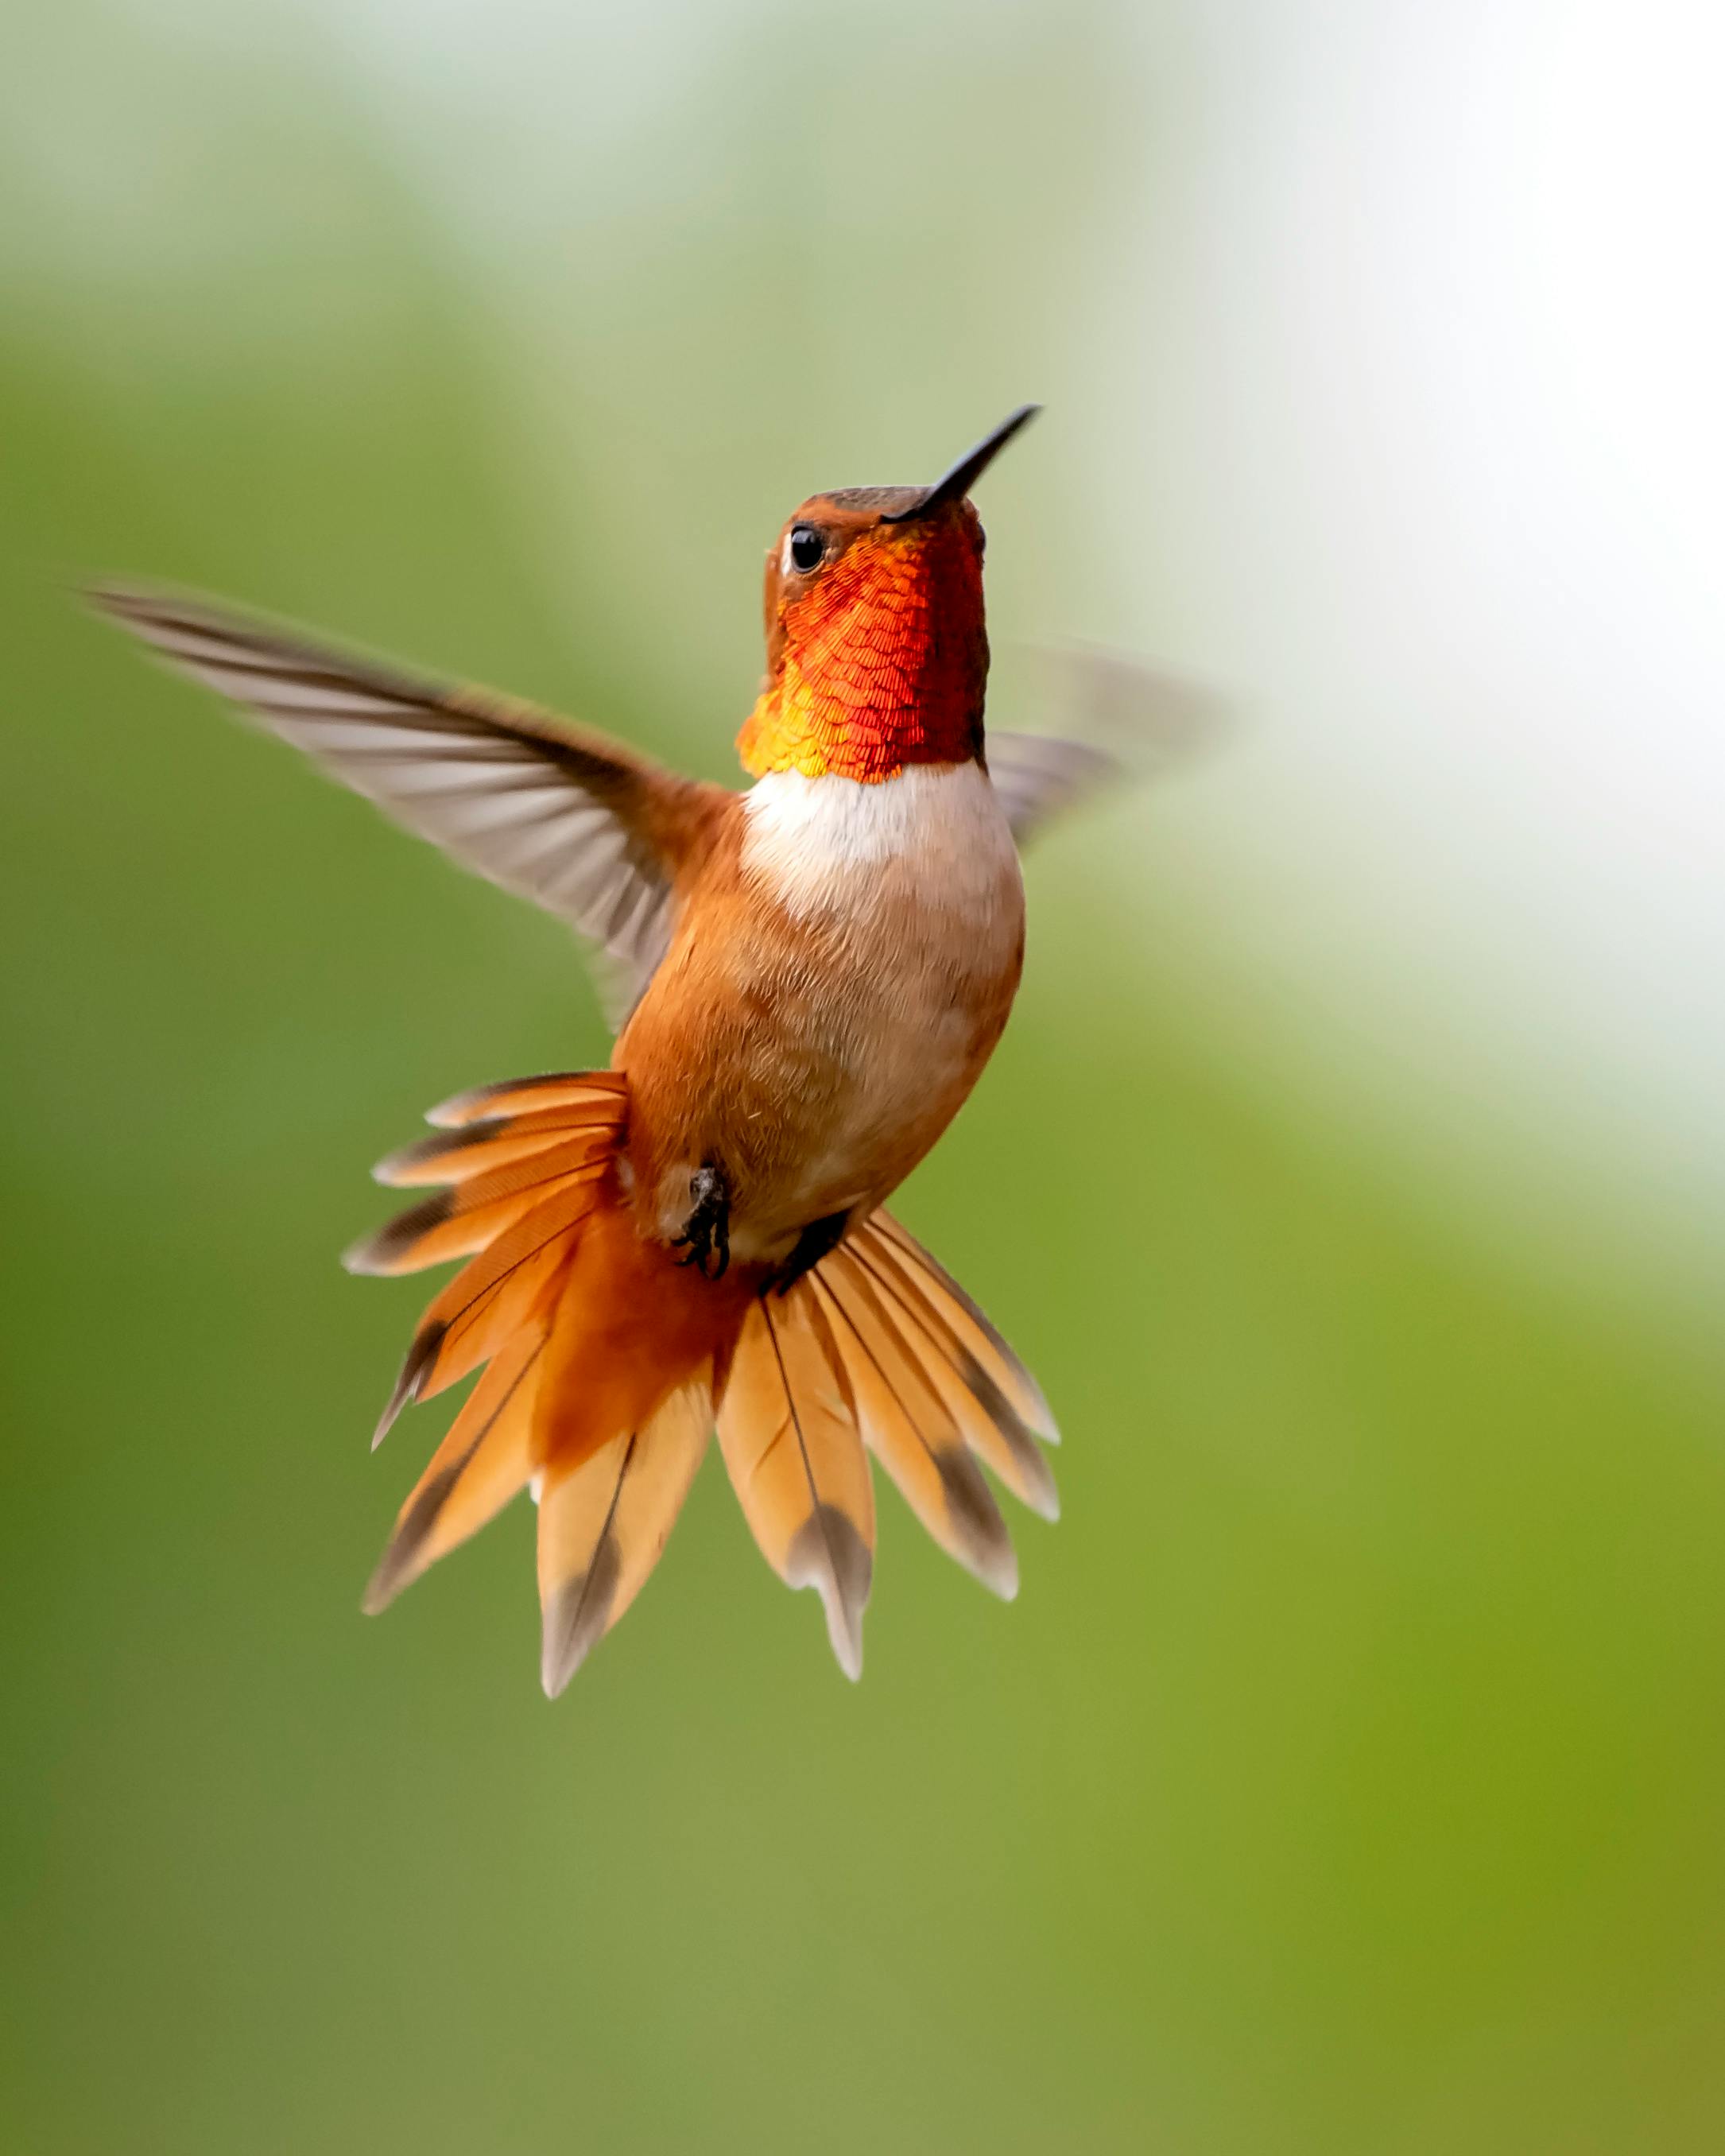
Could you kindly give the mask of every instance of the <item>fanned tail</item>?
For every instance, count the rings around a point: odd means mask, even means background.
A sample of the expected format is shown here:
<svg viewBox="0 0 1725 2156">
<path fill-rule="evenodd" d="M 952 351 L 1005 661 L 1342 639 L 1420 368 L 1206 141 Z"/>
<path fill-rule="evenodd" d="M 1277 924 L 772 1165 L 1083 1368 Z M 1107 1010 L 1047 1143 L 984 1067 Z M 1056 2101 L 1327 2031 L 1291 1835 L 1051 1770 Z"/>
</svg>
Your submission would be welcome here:
<svg viewBox="0 0 1725 2156">
<path fill-rule="evenodd" d="M 470 1260 L 424 1313 L 377 1432 L 380 1440 L 403 1409 L 487 1366 L 404 1506 L 364 1599 L 377 1611 L 531 1483 L 542 1499 L 539 1537 L 546 1689 L 560 1691 L 594 1642 L 621 1615 L 657 1560 L 711 1434 L 711 1367 L 736 1336 L 752 1283 L 710 1283 L 636 1234 L 616 1169 L 628 1116 L 627 1079 L 614 1071 L 517 1081 L 462 1096 L 432 1112 L 436 1133 L 387 1158 L 375 1173 L 391 1185 L 441 1185 L 434 1195 L 362 1241 L 346 1260 L 353 1270 L 401 1274 L 461 1255 Z"/>
<path fill-rule="evenodd" d="M 379 1163 L 379 1180 L 435 1193 L 356 1246 L 347 1260 L 355 1270 L 399 1274 L 458 1257 L 468 1260 L 422 1317 L 377 1434 L 380 1440 L 402 1409 L 486 1366 L 402 1510 L 364 1599 L 369 1611 L 383 1606 L 531 1483 L 541 1502 L 538 1536 L 544 1688 L 555 1695 L 629 1605 L 656 1563 L 703 1456 L 715 1419 L 728 1473 L 756 1542 L 781 1578 L 821 1594 L 832 1649 L 846 1675 L 859 1677 L 876 1526 L 869 1455 L 878 1460 L 939 1544 L 1003 1598 L 1017 1592 L 1017 1559 L 984 1468 L 1032 1509 L 1052 1519 L 1058 1502 L 1041 1445 L 1058 1436 L 1036 1383 L 978 1307 L 896 1220 L 879 1211 L 783 1294 L 763 1266 L 739 1265 L 716 1281 L 638 1234 L 617 1169 L 629 1113 L 627 1078 L 609 1071 L 531 1079 L 477 1090 L 433 1111 L 435 1132 Z"/>
<path fill-rule="evenodd" d="M 720 1443 L 737 1495 L 763 1555 L 790 1586 L 813 1586 L 822 1595 L 833 1651 L 847 1676 L 860 1676 L 862 1618 L 871 1581 L 875 1517 L 865 1450 L 877 1458 L 935 1540 L 1005 1599 L 1017 1592 L 1017 1564 L 1005 1524 L 978 1461 L 988 1466 L 1014 1495 L 1049 1519 L 1058 1516 L 1055 1486 L 1037 1440 L 1056 1443 L 1059 1435 L 1035 1381 L 975 1305 L 897 1221 L 879 1211 L 782 1296 L 768 1287 L 749 1311 L 720 1395 Z"/>
</svg>

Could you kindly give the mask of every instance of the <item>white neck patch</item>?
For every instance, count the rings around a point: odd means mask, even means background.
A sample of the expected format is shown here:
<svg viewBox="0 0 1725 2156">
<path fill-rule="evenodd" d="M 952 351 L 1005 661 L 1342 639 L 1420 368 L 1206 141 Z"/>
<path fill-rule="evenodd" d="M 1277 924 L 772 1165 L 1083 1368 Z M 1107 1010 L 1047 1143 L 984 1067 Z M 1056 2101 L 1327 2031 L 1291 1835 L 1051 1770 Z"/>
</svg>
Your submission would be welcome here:
<svg viewBox="0 0 1725 2156">
<path fill-rule="evenodd" d="M 896 861 L 937 878 L 943 899 L 962 907 L 973 888 L 978 902 L 996 889 L 1004 862 L 1016 860 L 1014 842 L 991 782 L 979 763 L 911 765 L 890 779 L 870 783 L 829 773 L 812 778 L 793 770 L 766 774 L 745 796 L 744 870 L 769 882 L 779 901 L 795 914 L 858 905 L 859 876 Z"/>
</svg>

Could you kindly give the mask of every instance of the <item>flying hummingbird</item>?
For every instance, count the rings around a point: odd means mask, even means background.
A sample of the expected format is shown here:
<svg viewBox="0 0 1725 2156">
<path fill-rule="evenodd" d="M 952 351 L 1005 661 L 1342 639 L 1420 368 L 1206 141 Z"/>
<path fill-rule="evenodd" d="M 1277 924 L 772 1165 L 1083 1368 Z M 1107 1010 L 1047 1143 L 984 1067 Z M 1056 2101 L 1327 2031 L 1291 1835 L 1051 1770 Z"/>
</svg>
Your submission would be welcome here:
<svg viewBox="0 0 1725 2156">
<path fill-rule="evenodd" d="M 486 1085 L 429 1111 L 434 1132 L 379 1163 L 378 1180 L 434 1192 L 347 1254 L 352 1271 L 391 1275 L 466 1260 L 423 1316 L 379 1427 L 482 1366 L 483 1373 L 403 1508 L 365 1598 L 375 1611 L 527 1486 L 537 1499 L 543 1686 L 555 1696 L 639 1590 L 668 1537 L 713 1430 L 757 1545 L 788 1584 L 818 1589 L 839 1666 L 857 1677 L 875 1531 L 870 1453 L 937 1542 L 1003 1598 L 1017 1591 L 1016 1556 L 983 1467 L 1035 1512 L 1053 1519 L 1058 1500 L 1042 1447 L 1057 1431 L 1037 1383 L 976 1305 L 883 1206 L 962 1106 L 1003 1032 L 1021 974 L 1025 916 L 1017 843 L 1111 767 L 1085 744 L 984 732 L 983 532 L 968 490 L 1039 408 L 1024 406 L 929 486 L 845 489 L 805 500 L 767 556 L 765 680 L 738 740 L 747 792 L 689 779 L 531 705 L 354 657 L 207 602 L 134 587 L 100 587 L 96 603 L 171 660 L 465 865 L 567 920 L 621 967 L 628 1008 L 608 1068 Z"/>
</svg>

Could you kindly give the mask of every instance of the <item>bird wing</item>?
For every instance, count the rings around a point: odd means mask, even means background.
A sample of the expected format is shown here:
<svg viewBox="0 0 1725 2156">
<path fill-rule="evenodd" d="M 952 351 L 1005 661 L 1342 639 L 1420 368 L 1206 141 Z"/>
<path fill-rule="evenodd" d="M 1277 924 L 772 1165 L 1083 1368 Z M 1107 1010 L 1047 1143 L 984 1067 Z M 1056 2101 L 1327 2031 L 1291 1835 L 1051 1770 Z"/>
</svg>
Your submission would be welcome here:
<svg viewBox="0 0 1725 2156">
<path fill-rule="evenodd" d="M 1048 823 L 1117 785 L 1153 777 L 1199 757 L 1225 732 L 1228 716 L 1219 700 L 1202 687 L 1113 654 L 1090 649 L 1031 654 L 1036 701 L 1057 706 L 1076 734 L 1064 737 L 988 729 L 985 746 L 986 765 L 1015 838 L 1021 847 Z"/>
<path fill-rule="evenodd" d="M 988 771 L 1015 839 L 1021 847 L 1046 822 L 1123 778 L 1123 768 L 1117 758 L 1084 742 L 1068 739 L 989 730 L 985 747 Z"/>
<path fill-rule="evenodd" d="M 724 798 L 721 789 L 680 778 L 599 734 L 576 727 L 541 708 L 487 690 L 436 681 L 326 645 L 208 601 L 145 588 L 109 585 L 93 589 L 91 600 L 179 670 L 228 699 L 413 831 L 434 841 L 462 865 L 547 908 L 596 942 L 621 975 L 624 1001 L 634 1000 L 662 957 L 670 937 L 676 869 L 704 830 L 710 802 Z"/>
</svg>

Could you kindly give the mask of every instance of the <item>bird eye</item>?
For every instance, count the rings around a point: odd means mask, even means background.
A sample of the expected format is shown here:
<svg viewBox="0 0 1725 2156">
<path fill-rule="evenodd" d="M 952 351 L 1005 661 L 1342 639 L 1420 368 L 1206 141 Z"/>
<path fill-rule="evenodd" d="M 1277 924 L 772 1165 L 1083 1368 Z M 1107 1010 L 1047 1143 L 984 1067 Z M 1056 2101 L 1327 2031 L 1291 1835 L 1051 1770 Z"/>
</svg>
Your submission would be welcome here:
<svg viewBox="0 0 1725 2156">
<path fill-rule="evenodd" d="M 786 542 L 785 558 L 787 567 L 805 574 L 818 567 L 824 556 L 825 542 L 823 535 L 812 526 L 797 525 L 792 528 Z"/>
</svg>

